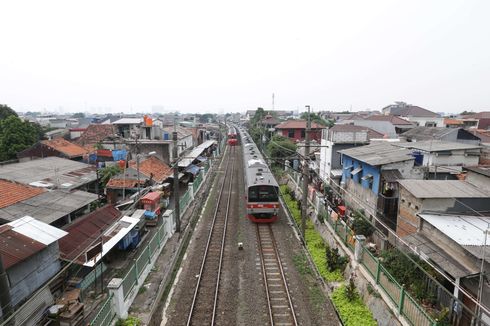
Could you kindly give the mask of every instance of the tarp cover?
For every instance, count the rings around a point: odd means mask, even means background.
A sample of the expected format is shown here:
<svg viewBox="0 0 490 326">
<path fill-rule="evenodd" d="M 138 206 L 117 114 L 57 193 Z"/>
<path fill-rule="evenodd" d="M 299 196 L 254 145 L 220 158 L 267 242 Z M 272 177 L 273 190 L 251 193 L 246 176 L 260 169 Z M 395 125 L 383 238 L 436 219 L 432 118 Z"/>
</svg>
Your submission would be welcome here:
<svg viewBox="0 0 490 326">
<path fill-rule="evenodd" d="M 192 173 L 194 175 L 198 174 L 200 170 L 200 167 L 199 167 L 195 165 L 191 165 L 186 168 L 185 172 L 190 173 Z"/>
</svg>

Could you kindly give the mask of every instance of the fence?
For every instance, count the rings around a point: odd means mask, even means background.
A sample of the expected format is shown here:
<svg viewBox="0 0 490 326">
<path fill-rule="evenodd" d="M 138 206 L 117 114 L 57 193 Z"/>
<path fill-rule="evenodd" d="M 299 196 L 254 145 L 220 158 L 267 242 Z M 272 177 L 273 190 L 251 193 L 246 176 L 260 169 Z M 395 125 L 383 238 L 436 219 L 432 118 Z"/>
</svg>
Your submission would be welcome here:
<svg viewBox="0 0 490 326">
<path fill-rule="evenodd" d="M 89 325 L 94 326 L 107 326 L 111 325 L 111 322 L 115 315 L 115 313 L 112 308 L 111 302 L 112 298 L 112 295 L 109 295 L 109 296 L 106 300 L 102 305 L 102 307 L 95 317 Z"/>
<path fill-rule="evenodd" d="M 158 253 L 159 248 L 165 243 L 167 236 L 165 229 L 167 221 L 164 221 L 157 231 L 151 239 L 148 246 L 144 249 L 134 261 L 132 265 L 128 271 L 123 278 L 123 290 L 124 298 L 126 299 L 135 285 L 137 285 L 138 279 L 145 269 L 147 265 L 151 264 L 152 259 L 154 255 Z"/>
<path fill-rule="evenodd" d="M 412 325 L 426 325 L 431 326 L 437 324 L 435 320 L 431 318 L 424 308 L 419 305 L 405 290 L 387 270 L 375 256 L 371 254 L 365 246 L 362 246 L 362 255 L 361 262 L 376 283 L 391 300 L 400 314 L 404 316 Z M 332 218 L 332 214 L 324 213 L 324 220 L 329 223 L 336 234 L 353 254 L 355 249 L 355 240 L 353 230 L 342 220 Z M 293 176 L 292 180 L 296 181 L 299 177 Z M 322 214 L 321 210 L 316 214 Z"/>
<path fill-rule="evenodd" d="M 86 291 L 95 281 L 95 280 L 101 276 L 101 274 L 107 270 L 107 266 L 103 263 L 96 265 L 94 269 L 84 277 L 82 281 L 80 283 L 81 296 L 84 297 Z"/>
<path fill-rule="evenodd" d="M 195 194 L 199 188 L 201 184 L 203 179 L 202 174 L 203 173 L 199 173 L 197 177 L 194 179 L 193 184 L 193 190 Z"/>
</svg>

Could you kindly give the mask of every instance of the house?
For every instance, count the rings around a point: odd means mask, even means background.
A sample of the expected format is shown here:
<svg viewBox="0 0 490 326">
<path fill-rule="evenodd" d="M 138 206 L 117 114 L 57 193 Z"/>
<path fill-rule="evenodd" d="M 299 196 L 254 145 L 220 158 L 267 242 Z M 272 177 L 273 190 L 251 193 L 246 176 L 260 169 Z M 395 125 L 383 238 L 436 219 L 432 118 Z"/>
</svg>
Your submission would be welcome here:
<svg viewBox="0 0 490 326">
<path fill-rule="evenodd" d="M 383 135 L 369 128 L 355 125 L 341 125 L 337 124 L 330 128 L 322 130 L 319 165 L 319 175 L 321 179 L 330 184 L 340 184 L 340 178 L 342 174 L 341 154 L 337 151 L 358 146 L 362 146 L 368 144 L 371 138 L 382 138 Z"/>
<path fill-rule="evenodd" d="M 444 122 L 444 118 L 438 114 L 428 110 L 420 107 L 402 102 L 396 102 L 395 104 L 389 105 L 382 109 L 383 114 L 388 115 L 393 115 L 401 117 L 419 126 L 434 127 L 445 127 Z"/>
<path fill-rule="evenodd" d="M 420 229 L 421 220 L 417 214 L 425 212 L 432 212 L 462 214 L 472 214 L 476 211 L 483 214 L 490 213 L 490 193 L 476 187 L 468 182 L 457 180 L 398 180 L 399 186 L 399 208 L 396 226 L 396 232 L 401 238 L 416 232 Z"/>
<path fill-rule="evenodd" d="M 177 139 L 177 156 L 180 157 L 182 153 L 194 146 L 193 136 L 191 132 L 186 128 L 185 128 L 179 126 L 175 127 L 163 127 L 163 139 L 173 140 L 172 137 L 174 130 L 177 132 L 178 141 Z M 170 159 L 172 162 L 175 158 L 173 156 L 173 142 L 170 146 Z"/>
<path fill-rule="evenodd" d="M 155 156 L 151 156 L 141 160 L 139 163 L 134 160 L 129 162 L 128 167 L 121 173 L 111 178 L 106 185 L 106 193 L 109 204 L 118 202 L 121 198 L 124 199 L 134 193 L 138 190 L 138 183 L 140 188 L 156 184 L 161 184 L 169 177 L 173 175 L 173 170 L 166 164 Z"/>
<path fill-rule="evenodd" d="M 451 142 L 439 140 L 422 141 L 402 143 L 395 144 L 397 146 L 412 150 L 412 152 L 415 158 L 415 166 L 471 166 L 478 165 L 481 151 L 481 146 L 477 145 L 458 142 Z"/>
<path fill-rule="evenodd" d="M 266 115 L 264 119 L 260 122 L 261 125 L 268 130 L 273 131 L 275 127 L 276 126 L 281 123 L 281 120 L 278 119 L 273 117 L 272 115 Z"/>
<path fill-rule="evenodd" d="M 305 139 L 306 126 L 307 122 L 306 120 L 287 120 L 275 126 L 275 128 L 278 134 L 284 137 L 286 137 L 294 141 L 299 141 Z M 319 142 L 321 139 L 321 130 L 325 128 L 325 127 L 315 122 L 311 122 L 310 140 L 315 140 Z"/>
<path fill-rule="evenodd" d="M 0 259 L 1 259 L 8 278 L 10 300 L 13 306 L 17 306 L 31 296 L 52 277 L 58 273 L 61 267 L 59 248 L 58 244 L 59 240 L 66 236 L 66 232 L 42 222 L 29 216 L 24 216 L 12 222 L 0 226 Z M 45 302 L 41 302 L 43 308 L 35 307 L 38 311 L 32 311 L 30 317 L 39 313 L 44 313 L 45 309 L 50 305 Z M 50 291 L 48 294 L 51 298 L 51 304 L 53 303 Z"/>
<path fill-rule="evenodd" d="M 140 127 L 142 126 L 143 122 L 143 118 L 122 118 L 112 122 L 116 129 L 116 134 L 126 139 L 131 138 L 135 138 L 142 135 L 146 136 L 146 133 L 141 133 Z"/>
<path fill-rule="evenodd" d="M 486 130 L 490 130 L 490 111 L 485 111 L 481 112 L 469 115 L 466 115 L 461 118 L 465 119 L 478 120 L 476 127 L 478 129 Z"/>
<path fill-rule="evenodd" d="M 490 193 L 490 165 L 486 166 L 466 167 L 465 168 L 467 171 L 465 181 L 472 184 L 480 189 L 481 189 Z"/>
<path fill-rule="evenodd" d="M 405 137 L 407 141 L 412 142 L 422 141 L 437 140 L 452 142 L 456 142 L 476 145 L 480 145 L 481 140 L 471 132 L 462 128 L 457 128 L 429 127 L 416 127 L 401 134 L 400 136 Z"/>
<path fill-rule="evenodd" d="M 139 221 L 139 219 L 126 216 L 121 217 L 121 213 L 111 205 L 106 205 L 83 217 L 72 224 L 64 230 L 68 232 L 67 236 L 60 240 L 59 246 L 62 260 L 68 261 L 73 261 L 77 264 L 92 268 L 122 240 L 127 234 L 131 232 Z"/>
<path fill-rule="evenodd" d="M 66 191 L 78 190 L 82 190 L 95 192 L 95 187 L 97 178 L 95 166 L 63 158 L 53 156 L 24 162 L 7 164 L 0 166 L 0 179 L 10 180 L 16 182 L 42 188 L 55 189 L 62 189 Z"/>
<path fill-rule="evenodd" d="M 405 178 L 416 178 L 421 179 L 423 175 L 420 170 L 414 169 L 414 158 L 411 154 L 410 150 L 396 146 L 390 143 L 384 142 L 380 142 L 364 146 L 355 147 L 347 149 L 340 150 L 342 162 L 342 174 L 341 185 L 345 190 L 345 200 L 348 205 L 356 209 L 363 209 L 367 216 L 377 216 L 384 220 L 390 228 L 395 229 L 398 199 L 398 187 L 397 180 Z"/>
<path fill-rule="evenodd" d="M 58 139 L 47 140 L 43 140 L 38 142 L 32 146 L 18 153 L 17 156 L 21 162 L 26 160 L 30 160 L 38 158 L 43 158 L 52 156 L 64 158 L 77 161 L 81 161 L 88 158 L 88 151 L 84 148 L 76 144 L 70 142 L 62 138 L 56 138 Z"/>
<path fill-rule="evenodd" d="M 391 122 L 387 121 L 382 121 L 368 120 L 362 119 L 364 120 L 358 119 L 360 120 L 354 120 L 353 123 L 354 125 L 363 127 L 371 129 L 383 135 L 382 139 L 383 138 L 390 139 L 397 139 L 398 137 L 395 127 Z"/>
<path fill-rule="evenodd" d="M 104 140 L 110 137 L 114 137 L 116 133 L 116 129 L 114 125 L 110 124 L 90 124 L 86 129 L 75 142 L 77 144 L 85 148 L 89 148 L 94 149 L 95 145 L 100 143 Z"/>
<path fill-rule="evenodd" d="M 390 123 L 394 126 L 396 134 L 400 134 L 415 127 L 415 124 L 412 123 L 406 120 L 394 115 L 374 115 L 367 117 L 363 120 L 374 121 L 385 121 Z"/>
<path fill-rule="evenodd" d="M 453 282 L 465 290 L 461 292 L 458 287 L 448 285 L 448 290 L 466 306 L 471 313 L 475 311 L 475 303 L 464 292 L 469 293 L 474 298 L 481 298 L 482 305 L 490 309 L 490 286 L 489 282 L 483 282 L 483 286 L 479 292 L 479 279 L 481 271 L 490 271 L 490 249 L 485 242 L 485 232 L 490 222 L 490 217 L 436 213 L 419 213 L 417 215 L 420 222 L 418 231 L 404 237 L 403 240 L 423 258 L 428 259 L 453 280 Z M 464 310 L 456 316 L 456 325 L 471 324 L 471 314 Z M 443 301 L 448 308 L 453 311 L 452 302 L 448 302 L 439 297 L 439 302 Z M 484 313 L 482 319 L 488 322 L 490 321 L 490 315 Z"/>
</svg>

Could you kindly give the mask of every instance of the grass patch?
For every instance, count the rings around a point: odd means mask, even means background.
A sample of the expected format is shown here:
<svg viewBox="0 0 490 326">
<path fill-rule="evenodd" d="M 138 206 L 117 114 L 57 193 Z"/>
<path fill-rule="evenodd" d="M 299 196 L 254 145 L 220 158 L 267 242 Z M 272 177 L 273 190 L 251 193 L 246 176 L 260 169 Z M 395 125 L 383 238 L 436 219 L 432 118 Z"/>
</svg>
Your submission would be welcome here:
<svg viewBox="0 0 490 326">
<path fill-rule="evenodd" d="M 306 222 L 305 239 L 306 237 L 307 248 L 310 253 L 315 264 L 321 275 L 325 280 L 330 282 L 335 281 L 342 281 L 343 279 L 342 271 L 338 270 L 331 272 L 327 270 L 327 262 L 325 253 L 326 247 L 324 240 L 314 227 L 313 223 L 308 219 Z M 293 199 L 287 186 L 287 185 L 280 186 L 281 193 L 288 208 L 297 224 L 301 224 L 301 212 L 298 206 L 298 202 Z"/>
<path fill-rule="evenodd" d="M 306 257 L 303 254 L 293 255 L 293 262 L 296 268 L 301 275 L 313 275 L 312 271 L 309 265 Z"/>
<path fill-rule="evenodd" d="M 366 306 L 361 299 L 358 294 L 355 299 L 351 301 L 348 300 L 345 293 L 345 285 L 343 285 L 338 288 L 332 293 L 332 300 L 340 314 L 341 318 L 343 322 L 346 326 L 358 326 L 356 325 L 365 326 L 376 326 L 377 323 L 374 319 L 370 310 Z"/>
</svg>

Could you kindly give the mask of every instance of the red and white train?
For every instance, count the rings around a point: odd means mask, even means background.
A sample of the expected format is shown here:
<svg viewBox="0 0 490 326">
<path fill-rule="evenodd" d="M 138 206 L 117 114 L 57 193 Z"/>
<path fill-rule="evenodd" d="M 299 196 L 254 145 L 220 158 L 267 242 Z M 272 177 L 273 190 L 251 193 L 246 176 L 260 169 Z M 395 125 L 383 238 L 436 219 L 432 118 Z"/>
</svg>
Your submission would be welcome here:
<svg viewBox="0 0 490 326">
<path fill-rule="evenodd" d="M 239 134 L 241 142 L 243 146 L 243 155 L 245 175 L 244 180 L 245 185 L 247 218 L 254 222 L 261 223 L 269 223 L 274 222 L 278 219 L 279 205 L 279 188 L 278 184 L 260 152 L 250 136 L 245 129 L 239 128 Z"/>
<path fill-rule="evenodd" d="M 234 126 L 230 126 L 228 132 L 227 136 L 228 140 L 227 141 L 228 145 L 233 146 L 237 145 L 238 143 L 236 128 Z"/>
</svg>

